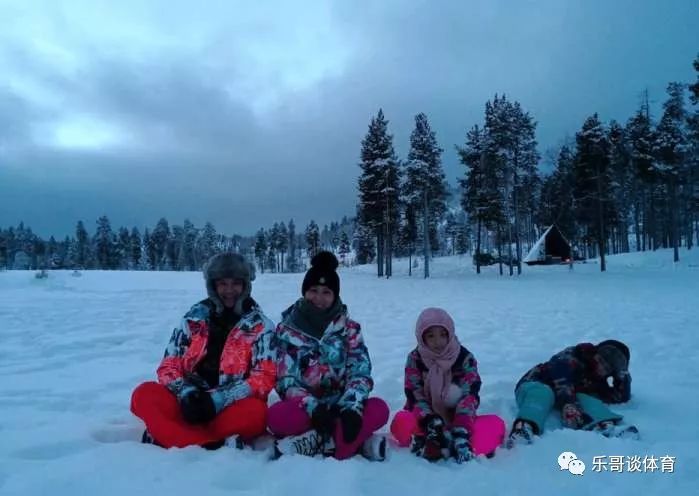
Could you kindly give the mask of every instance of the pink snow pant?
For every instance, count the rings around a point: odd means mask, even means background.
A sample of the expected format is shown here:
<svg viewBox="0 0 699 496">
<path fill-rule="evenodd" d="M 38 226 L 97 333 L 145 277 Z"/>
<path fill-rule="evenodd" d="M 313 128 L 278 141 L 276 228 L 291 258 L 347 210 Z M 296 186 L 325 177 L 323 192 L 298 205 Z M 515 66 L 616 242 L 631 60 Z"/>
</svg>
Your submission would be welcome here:
<svg viewBox="0 0 699 496">
<path fill-rule="evenodd" d="M 335 444 L 335 458 L 339 460 L 350 458 L 356 454 L 364 442 L 376 431 L 387 423 L 389 416 L 389 407 L 383 400 L 375 397 L 367 400 L 364 407 L 362 418 L 362 426 L 356 439 L 350 443 L 345 442 L 339 420 L 337 424 L 334 436 Z M 299 435 L 312 429 L 311 424 L 311 419 L 298 399 L 290 399 L 275 403 L 268 409 L 268 428 L 275 436 L 280 437 Z"/>
<path fill-rule="evenodd" d="M 475 455 L 487 455 L 494 452 L 499 445 L 503 442 L 506 430 L 505 422 L 498 416 L 493 414 L 476 416 L 470 429 L 456 418 L 453 425 L 460 425 L 469 431 L 471 435 L 471 446 Z M 418 417 L 415 411 L 400 410 L 394 417 L 390 427 L 391 433 L 400 447 L 407 447 L 410 445 L 411 437 L 416 434 L 421 434 L 422 432 L 419 426 Z"/>
</svg>

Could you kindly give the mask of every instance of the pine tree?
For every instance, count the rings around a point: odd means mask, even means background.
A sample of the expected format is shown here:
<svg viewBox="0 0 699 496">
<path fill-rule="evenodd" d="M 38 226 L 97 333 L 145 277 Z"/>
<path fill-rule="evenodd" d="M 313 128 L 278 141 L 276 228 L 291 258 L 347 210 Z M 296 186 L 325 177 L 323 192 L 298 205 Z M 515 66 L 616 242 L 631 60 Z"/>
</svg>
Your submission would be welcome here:
<svg viewBox="0 0 699 496">
<path fill-rule="evenodd" d="M 631 161 L 624 128 L 614 120 L 610 122 L 608 133 L 608 139 L 610 146 L 610 191 L 613 202 L 613 215 L 611 219 L 614 223 L 610 228 L 613 253 L 629 252 L 628 241 L 632 201 L 633 177 Z"/>
<path fill-rule="evenodd" d="M 207 222 L 201 232 L 199 237 L 196 242 L 196 254 L 197 266 L 203 266 L 212 257 L 217 253 L 217 242 L 218 236 L 214 226 L 211 222 Z"/>
<path fill-rule="evenodd" d="M 277 262 L 277 258 L 276 253 L 273 247 L 269 244 L 272 240 L 271 237 L 268 243 L 268 250 L 266 256 L 267 257 L 266 261 L 268 268 L 270 272 L 274 273 L 278 272 Z"/>
<path fill-rule="evenodd" d="M 530 115 L 522 109 L 519 102 L 509 102 L 505 95 L 495 95 L 494 100 L 486 102 L 483 142 L 484 151 L 483 164 L 487 187 L 492 204 L 488 209 L 491 215 L 489 224 L 496 230 L 499 255 L 501 255 L 503 241 L 507 238 L 510 276 L 513 274 L 513 262 L 517 261 L 518 273 L 521 273 L 521 260 L 520 218 L 524 216 L 527 225 L 533 224 L 531 213 L 539 183 L 537 168 L 539 157 L 535 135 L 536 124 Z M 496 197 L 492 194 L 496 188 L 499 192 L 499 201 L 495 202 Z M 513 243 L 516 248 L 513 254 L 512 248 Z M 499 270 L 502 274 L 502 262 Z M 503 257 L 499 256 L 501 262 Z"/>
<path fill-rule="evenodd" d="M 145 267 L 145 270 L 157 270 L 157 252 L 150 233 L 146 227 L 143 238 L 143 252 L 146 257 L 143 257 Z"/>
<path fill-rule="evenodd" d="M 166 255 L 167 243 L 170 236 L 170 231 L 168 222 L 165 218 L 161 218 L 151 233 L 151 243 L 152 243 L 156 258 L 156 264 L 154 268 L 157 270 L 164 270 L 166 263 Z"/>
<path fill-rule="evenodd" d="M 537 169 L 540 158 L 537 148 L 536 131 L 536 123 L 528 112 L 523 111 L 519 102 L 515 102 L 510 106 L 511 130 L 511 135 L 508 161 L 512 179 L 511 213 L 513 211 L 513 232 L 516 249 L 516 260 L 518 275 L 521 274 L 522 244 L 521 238 L 523 225 L 527 226 L 526 233 L 532 233 L 533 215 L 537 193 L 540 186 L 540 180 Z M 512 274 L 512 264 L 510 264 L 510 274 Z"/>
<path fill-rule="evenodd" d="M 33 246 L 32 251 L 33 257 L 33 261 L 32 263 L 33 269 L 45 269 L 47 266 L 47 259 L 46 255 L 47 251 L 47 246 L 45 242 L 36 236 L 33 240 Z"/>
<path fill-rule="evenodd" d="M 455 242 L 456 246 L 456 254 L 463 255 L 469 252 L 471 248 L 471 234 L 468 222 L 464 218 L 458 225 L 458 229 Z"/>
<path fill-rule="evenodd" d="M 280 272 L 279 253 L 279 247 L 281 234 L 279 225 L 276 221 L 272 228 L 269 232 L 268 237 L 268 247 L 270 251 L 274 254 L 274 267 L 269 266 L 269 270 L 275 272 Z"/>
<path fill-rule="evenodd" d="M 98 268 L 103 270 L 114 269 L 114 262 L 116 257 L 114 256 L 115 248 L 115 241 L 113 233 L 111 229 L 110 222 L 107 216 L 101 216 L 97 222 L 97 227 L 94 242 L 98 267 Z"/>
<path fill-rule="evenodd" d="M 287 268 L 288 271 L 293 273 L 299 271 L 298 264 L 298 259 L 296 253 L 297 246 L 296 239 L 295 223 L 291 218 L 288 223 L 288 232 L 287 241 L 288 245 Z"/>
<path fill-rule="evenodd" d="M 401 219 L 398 236 L 398 248 L 401 255 L 408 255 L 409 276 L 412 276 L 412 258 L 415 254 L 418 238 L 418 220 L 415 211 L 417 207 L 403 202 L 404 206 L 402 210 Z"/>
<path fill-rule="evenodd" d="M 655 136 L 650 116 L 648 103 L 646 99 L 634 116 L 627 122 L 625 134 L 634 182 L 634 220 L 637 249 L 645 251 L 647 245 L 656 244 L 652 237 L 655 231 L 656 217 L 654 206 L 652 200 L 654 196 L 653 192 L 657 185 L 659 178 L 654 163 Z"/>
<path fill-rule="evenodd" d="M 133 269 L 139 269 L 141 266 L 142 249 L 141 246 L 141 237 L 139 231 L 137 227 L 133 227 L 130 236 L 129 254 L 130 264 Z"/>
<path fill-rule="evenodd" d="M 437 144 L 435 133 L 431 129 L 425 114 L 421 113 L 415 116 L 415 126 L 410 138 L 411 145 L 405 168 L 405 179 L 402 198 L 405 204 L 410 206 L 418 221 L 418 225 L 422 225 L 423 250 L 425 273 L 425 277 L 429 277 L 429 254 L 438 250 L 437 226 L 445 214 L 447 193 L 445 179 L 441 164 L 441 155 L 443 151 Z"/>
<path fill-rule="evenodd" d="M 289 247 L 289 232 L 285 223 L 282 221 L 279 225 L 279 234 L 276 246 L 276 249 L 280 256 L 279 257 L 280 265 L 279 263 L 280 272 L 284 272 L 284 261 L 287 251 Z"/>
<path fill-rule="evenodd" d="M 664 113 L 657 127 L 656 154 L 658 158 L 657 166 L 658 172 L 668 186 L 668 207 L 670 222 L 670 239 L 673 247 L 674 261 L 679 262 L 679 246 L 680 242 L 679 219 L 679 211 L 684 195 L 684 187 L 687 182 L 689 170 L 687 156 L 689 150 L 688 133 L 686 128 L 687 116 L 684 106 L 684 85 L 680 83 L 670 83 L 667 88 L 668 98 L 663 106 Z"/>
<path fill-rule="evenodd" d="M 690 85 L 690 100 L 693 106 L 693 111 L 689 114 L 688 119 L 690 150 L 689 166 L 690 168 L 688 189 L 689 193 L 689 207 L 691 221 L 688 235 L 688 239 L 692 240 L 692 229 L 691 224 L 693 221 L 695 235 L 697 243 L 699 243 L 699 54 L 693 63 L 696 73 L 696 81 Z"/>
<path fill-rule="evenodd" d="M 557 157 L 555 169 L 552 174 L 545 179 L 542 185 L 537 212 L 537 224 L 541 232 L 554 224 L 570 239 L 578 239 L 573 204 L 574 178 L 573 174 L 574 158 L 573 154 L 567 145 L 562 145 Z"/>
<path fill-rule="evenodd" d="M 305 231 L 305 237 L 307 245 L 307 250 L 309 258 L 312 258 L 320 249 L 320 234 L 318 225 L 316 224 L 314 220 L 311 220 Z"/>
<path fill-rule="evenodd" d="M 263 274 L 265 270 L 267 249 L 268 249 L 265 231 L 261 228 L 258 232 L 256 236 L 256 240 L 254 248 L 255 257 L 257 265 Z"/>
<path fill-rule="evenodd" d="M 339 242 L 339 253 L 341 261 L 344 265 L 348 265 L 347 264 L 346 256 L 349 254 L 351 250 L 349 237 L 345 231 L 341 231 Z"/>
<path fill-rule="evenodd" d="M 8 255 L 8 249 L 6 236 L 2 229 L 0 229 L 0 271 L 7 269 L 9 264 Z"/>
<path fill-rule="evenodd" d="M 366 136 L 362 142 L 359 185 L 358 223 L 363 227 L 362 245 L 368 244 L 367 233 L 372 231 L 377 253 L 377 273 L 380 278 L 384 275 L 384 264 L 388 262 L 387 275 L 390 276 L 393 238 L 397 230 L 398 202 L 400 179 L 398 163 L 393 147 L 393 137 L 387 131 L 388 122 L 384 117 L 383 112 L 380 108 L 376 117 L 372 119 Z M 363 255 L 369 252 L 368 248 L 363 248 Z"/>
<path fill-rule="evenodd" d="M 356 260 L 358 264 L 365 264 L 372 263 L 376 255 L 375 249 L 374 234 L 368 226 L 358 223 L 357 227 L 354 232 L 354 236 L 353 243 L 356 255 Z"/>
<path fill-rule="evenodd" d="M 88 267 L 89 249 L 89 237 L 82 221 L 78 221 L 76 228 L 76 258 L 74 258 L 77 268 L 84 269 Z"/>
<path fill-rule="evenodd" d="M 124 227 L 120 227 L 118 233 L 115 254 L 115 268 L 122 270 L 129 270 L 129 259 L 130 237 L 128 229 Z"/>
<path fill-rule="evenodd" d="M 587 228 L 586 240 L 588 244 L 595 240 L 600 258 L 600 271 L 606 271 L 606 227 L 611 201 L 610 197 L 609 156 L 609 144 L 606 132 L 596 113 L 592 116 L 587 118 L 580 132 L 576 133 L 576 159 L 574 165 L 575 186 L 574 191 L 574 199 L 579 222 Z"/>
<path fill-rule="evenodd" d="M 78 243 L 74 238 L 70 238 L 69 244 L 68 245 L 66 259 L 65 263 L 65 267 L 68 268 L 77 270 L 79 267 L 77 263 L 78 255 Z"/>
<path fill-rule="evenodd" d="M 182 239 L 179 254 L 178 264 L 181 270 L 194 271 L 198 270 L 195 253 L 196 253 L 196 248 L 197 230 L 193 224 L 189 219 L 185 219 L 183 225 Z"/>
<path fill-rule="evenodd" d="M 46 267 L 53 269 L 57 269 L 62 268 L 60 264 L 60 260 L 58 254 L 58 244 L 54 237 L 55 236 L 50 236 L 48 243 L 46 245 L 45 261 L 44 263 Z"/>
<path fill-rule="evenodd" d="M 476 270 L 479 274 L 482 259 L 482 234 L 484 229 L 495 228 L 502 222 L 503 213 L 501 196 L 499 190 L 499 182 L 498 169 L 490 164 L 493 159 L 488 153 L 485 132 L 477 124 L 468 131 L 464 147 L 457 147 L 461 162 L 466 168 L 465 176 L 460 182 L 462 192 L 461 205 L 468 215 L 469 219 L 476 223 L 476 245 L 475 254 Z"/>
<path fill-rule="evenodd" d="M 72 267 L 72 263 L 69 258 L 69 251 L 71 244 L 71 238 L 68 236 L 66 236 L 63 241 L 59 242 L 55 256 L 56 263 L 58 268 L 65 269 Z"/>
<path fill-rule="evenodd" d="M 183 269 L 183 267 L 180 263 L 181 258 L 182 246 L 184 242 L 184 228 L 181 226 L 173 225 L 166 246 L 166 257 L 167 261 L 166 265 L 168 269 L 178 271 Z"/>
</svg>

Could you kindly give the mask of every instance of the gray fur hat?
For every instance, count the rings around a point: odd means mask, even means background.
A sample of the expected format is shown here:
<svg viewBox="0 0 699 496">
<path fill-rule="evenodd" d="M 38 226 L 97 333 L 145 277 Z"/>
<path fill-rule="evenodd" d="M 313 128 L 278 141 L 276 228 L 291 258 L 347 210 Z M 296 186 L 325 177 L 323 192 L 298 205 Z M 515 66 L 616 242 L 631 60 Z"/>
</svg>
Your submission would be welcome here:
<svg viewBox="0 0 699 496">
<path fill-rule="evenodd" d="M 237 253 L 225 252 L 212 256 L 203 268 L 203 273 L 209 298 L 215 303 L 217 313 L 223 312 L 224 308 L 223 304 L 216 291 L 215 280 L 225 278 L 242 279 L 244 282 L 243 292 L 237 301 L 234 310 L 237 314 L 242 315 L 243 311 L 243 302 L 251 295 L 251 283 L 255 278 L 255 269 L 254 265 L 250 263 L 241 255 Z"/>
</svg>

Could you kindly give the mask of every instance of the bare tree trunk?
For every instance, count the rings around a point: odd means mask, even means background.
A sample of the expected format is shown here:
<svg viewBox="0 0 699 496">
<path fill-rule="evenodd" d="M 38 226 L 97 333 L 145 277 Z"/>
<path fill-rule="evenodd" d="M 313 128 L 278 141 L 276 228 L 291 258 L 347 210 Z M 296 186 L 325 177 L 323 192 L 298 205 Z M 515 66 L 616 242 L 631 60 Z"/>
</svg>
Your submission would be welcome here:
<svg viewBox="0 0 699 496">
<path fill-rule="evenodd" d="M 392 236 L 390 230 L 390 226 L 388 226 L 386 236 L 386 251 L 385 255 L 386 273 L 386 278 L 390 278 L 392 275 Z"/>
<path fill-rule="evenodd" d="M 514 221 L 515 237 L 517 264 L 517 274 L 521 276 L 521 257 L 520 234 L 518 207 L 517 200 L 517 169 L 515 165 L 513 194 L 514 212 Z M 512 248 L 510 242 L 510 275 L 512 275 Z"/>
<path fill-rule="evenodd" d="M 637 201 L 634 208 L 634 223 L 636 243 L 636 252 L 641 251 L 640 226 L 640 211 L 639 204 Z"/>
<path fill-rule="evenodd" d="M 642 251 L 646 251 L 648 239 L 648 211 L 645 192 L 645 188 L 644 186 L 642 199 L 643 211 L 642 209 L 643 217 L 643 233 L 642 242 L 643 244 Z"/>
<path fill-rule="evenodd" d="M 675 263 L 679 262 L 679 244 L 678 213 L 676 180 L 673 175 L 670 180 L 670 200 L 671 204 L 670 208 L 671 228 L 671 234 L 673 249 L 673 260 Z"/>
<path fill-rule="evenodd" d="M 600 268 L 602 272 L 606 271 L 605 246 L 605 224 L 603 203 L 602 194 L 601 173 L 598 162 L 596 165 L 597 178 L 598 210 L 598 240 L 600 256 Z"/>
<path fill-rule="evenodd" d="M 480 259 L 481 241 L 481 220 L 480 215 L 477 222 L 477 232 L 476 253 L 475 251 L 476 257 L 476 270 L 477 274 L 480 274 L 480 263 L 481 257 Z"/>
<path fill-rule="evenodd" d="M 377 242 L 376 246 L 377 250 L 377 277 L 383 277 L 384 273 L 384 257 L 383 250 L 384 246 L 383 233 L 382 225 L 378 225 L 376 229 L 376 236 Z"/>
<path fill-rule="evenodd" d="M 498 259 L 499 269 L 499 273 L 502 277 L 503 273 L 502 258 L 502 232 L 501 225 L 498 226 L 497 243 Z"/>
<path fill-rule="evenodd" d="M 691 211 L 691 205 L 688 200 L 685 204 L 686 219 L 685 220 L 687 245 L 687 249 L 691 250 L 694 244 L 693 241 L 693 234 L 692 230 L 693 226 L 693 217 Z"/>
<path fill-rule="evenodd" d="M 428 205 L 427 188 L 423 192 L 423 243 L 424 265 L 424 278 L 428 278 L 430 276 L 429 269 L 429 251 L 430 247 L 429 238 L 429 228 L 428 209 Z"/>
</svg>

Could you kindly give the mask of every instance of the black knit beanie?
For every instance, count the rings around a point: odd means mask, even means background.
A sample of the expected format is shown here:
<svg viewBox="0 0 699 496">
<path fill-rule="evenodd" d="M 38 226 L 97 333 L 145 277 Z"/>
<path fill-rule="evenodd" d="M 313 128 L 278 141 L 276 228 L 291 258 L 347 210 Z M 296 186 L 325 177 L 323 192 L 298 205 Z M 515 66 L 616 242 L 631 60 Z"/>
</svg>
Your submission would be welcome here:
<svg viewBox="0 0 699 496">
<path fill-rule="evenodd" d="M 597 353 L 603 357 L 612 367 L 616 372 L 629 370 L 628 369 L 630 358 L 630 351 L 627 345 L 617 340 L 611 340 L 601 341 L 597 346 Z"/>
<path fill-rule="evenodd" d="M 336 271 L 339 263 L 335 255 L 328 251 L 321 251 L 314 256 L 311 260 L 311 268 L 307 271 L 302 284 L 302 296 L 311 286 L 320 285 L 325 286 L 332 290 L 336 299 L 340 296 L 340 282 L 339 277 Z"/>
</svg>

